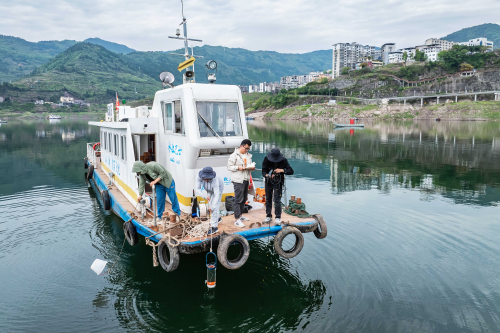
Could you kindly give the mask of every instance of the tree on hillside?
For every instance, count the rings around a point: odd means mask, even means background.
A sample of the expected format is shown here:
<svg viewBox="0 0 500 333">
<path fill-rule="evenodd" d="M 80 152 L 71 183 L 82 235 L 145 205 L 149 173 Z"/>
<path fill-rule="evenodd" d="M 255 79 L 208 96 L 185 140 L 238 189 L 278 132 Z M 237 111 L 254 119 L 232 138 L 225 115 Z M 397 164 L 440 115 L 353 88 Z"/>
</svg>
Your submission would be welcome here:
<svg viewBox="0 0 500 333">
<path fill-rule="evenodd" d="M 341 75 L 347 75 L 349 72 L 349 67 L 343 67 L 341 70 Z"/>
<path fill-rule="evenodd" d="M 403 62 L 404 60 L 404 64 L 406 67 L 407 58 L 408 60 L 408 55 L 407 51 L 405 51 L 402 56 Z"/>
<path fill-rule="evenodd" d="M 419 62 L 425 61 L 427 60 L 427 56 L 424 52 L 417 49 L 415 51 L 414 60 L 417 61 L 421 61 Z"/>
<path fill-rule="evenodd" d="M 474 67 L 466 62 L 465 62 L 461 64 L 460 65 L 460 71 L 471 71 L 475 68 Z"/>
</svg>

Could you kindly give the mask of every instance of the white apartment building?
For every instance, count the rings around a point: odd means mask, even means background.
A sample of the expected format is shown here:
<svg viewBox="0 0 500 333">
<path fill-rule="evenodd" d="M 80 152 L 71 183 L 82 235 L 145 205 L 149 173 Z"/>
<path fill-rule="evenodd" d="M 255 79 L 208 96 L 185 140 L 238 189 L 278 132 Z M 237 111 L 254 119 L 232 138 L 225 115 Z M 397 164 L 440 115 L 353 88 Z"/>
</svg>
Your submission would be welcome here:
<svg viewBox="0 0 500 333">
<path fill-rule="evenodd" d="M 388 54 L 388 62 L 391 63 L 402 63 L 403 61 L 403 51 L 397 50 L 399 51 L 392 52 Z"/>
<path fill-rule="evenodd" d="M 386 43 L 381 46 L 381 59 L 384 64 L 388 64 L 389 62 L 389 53 L 397 51 L 396 50 L 396 43 Z"/>
<path fill-rule="evenodd" d="M 456 43 L 460 45 L 473 46 L 484 46 L 491 47 L 491 50 L 493 50 L 494 43 L 492 41 L 488 41 L 487 38 L 473 38 L 475 39 L 471 39 L 467 42 L 464 42 Z"/>
<path fill-rule="evenodd" d="M 258 92 L 259 92 L 259 86 L 257 85 L 249 85 L 249 93 Z"/>
<path fill-rule="evenodd" d="M 436 38 L 430 38 L 425 41 L 425 45 L 436 45 L 440 47 L 442 51 L 443 50 L 447 50 L 451 49 L 453 45 L 457 44 L 459 43 L 443 40 Z"/>
<path fill-rule="evenodd" d="M 360 58 L 369 56 L 374 58 L 376 54 L 375 46 L 363 45 L 354 42 L 352 43 L 338 43 L 333 45 L 333 54 L 332 79 L 341 76 L 341 71 L 343 67 L 347 67 L 350 69 L 355 69 L 357 61 Z"/>
</svg>

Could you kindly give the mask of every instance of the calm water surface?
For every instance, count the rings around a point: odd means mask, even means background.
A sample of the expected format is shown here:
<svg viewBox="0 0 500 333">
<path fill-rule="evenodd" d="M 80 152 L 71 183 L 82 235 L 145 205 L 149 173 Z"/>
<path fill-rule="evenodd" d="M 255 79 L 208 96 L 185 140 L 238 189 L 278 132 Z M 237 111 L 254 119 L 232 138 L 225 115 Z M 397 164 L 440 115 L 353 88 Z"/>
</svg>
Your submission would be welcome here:
<svg viewBox="0 0 500 333">
<path fill-rule="evenodd" d="M 107 332 L 136 331 L 164 332 L 500 332 L 500 241 L 499 207 L 500 199 L 500 122 L 380 122 L 371 124 L 364 130 L 335 130 L 330 124 L 293 122 L 251 123 L 249 129 L 254 160 L 260 161 L 271 147 L 280 147 L 296 171 L 288 180 L 288 193 L 303 197 L 309 212 L 323 214 L 330 232 L 325 240 L 317 240 L 312 233 L 305 235 L 305 246 L 299 257 L 286 261 L 274 253 L 271 238 L 251 242 L 251 257 L 242 269 L 233 272 L 218 266 L 216 290 L 208 291 L 205 285 L 204 254 L 182 255 L 179 269 L 169 274 L 152 265 L 152 251 L 142 237 L 138 246 L 126 245 L 114 272 L 108 276 L 97 276 L 89 268 L 95 257 L 114 262 L 123 243 L 122 220 L 104 211 L 94 191 L 84 180 L 83 160 L 86 142 L 98 141 L 98 131 L 84 122 L 64 120 L 58 123 L 13 121 L 0 126 L 0 332 Z"/>
</svg>

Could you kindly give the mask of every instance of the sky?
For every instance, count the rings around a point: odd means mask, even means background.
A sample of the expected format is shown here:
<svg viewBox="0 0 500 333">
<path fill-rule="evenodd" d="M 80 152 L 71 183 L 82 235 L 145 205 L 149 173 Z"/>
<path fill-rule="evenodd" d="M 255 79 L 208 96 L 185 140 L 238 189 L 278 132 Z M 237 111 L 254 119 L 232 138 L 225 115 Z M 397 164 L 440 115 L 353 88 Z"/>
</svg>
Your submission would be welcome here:
<svg viewBox="0 0 500 333">
<path fill-rule="evenodd" d="M 194 47 L 205 44 L 289 53 L 303 53 L 318 50 L 330 49 L 333 44 L 340 42 L 355 42 L 376 46 L 389 42 L 396 42 L 398 48 L 423 44 L 426 38 L 445 36 L 460 29 L 485 23 L 500 23 L 500 0 L 467 1 L 463 0 L 421 0 L 417 1 L 371 0 L 184 0 L 184 11 L 188 24 L 188 37 L 202 39 L 204 43 L 193 43 Z M 183 47 L 182 41 L 167 39 L 174 34 L 182 21 L 181 0 L 81 0 L 77 1 L 63 0 L 0 0 L 0 34 L 18 37 L 31 41 L 72 39 L 78 41 L 94 37 L 126 45 L 138 51 L 165 51 Z"/>
</svg>

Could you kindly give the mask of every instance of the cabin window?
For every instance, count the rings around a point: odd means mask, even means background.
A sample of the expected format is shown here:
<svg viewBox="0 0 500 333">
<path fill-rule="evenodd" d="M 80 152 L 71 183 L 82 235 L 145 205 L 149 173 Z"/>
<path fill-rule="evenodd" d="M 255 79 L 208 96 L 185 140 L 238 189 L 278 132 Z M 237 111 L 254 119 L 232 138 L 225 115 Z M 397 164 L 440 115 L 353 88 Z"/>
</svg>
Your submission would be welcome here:
<svg viewBox="0 0 500 333">
<path fill-rule="evenodd" d="M 122 160 L 126 161 L 126 138 L 125 136 L 121 136 L 121 156 Z"/>
<path fill-rule="evenodd" d="M 115 134 L 114 137 L 114 154 L 117 156 L 119 156 L 119 152 L 118 143 L 119 145 L 118 139 L 118 135 Z"/>
<path fill-rule="evenodd" d="M 101 147 L 104 151 L 106 148 L 106 132 L 102 131 L 104 132 L 101 132 L 101 143 L 102 147 Z"/>
<path fill-rule="evenodd" d="M 215 137 L 214 131 L 220 136 L 242 136 L 242 128 L 238 106 L 238 102 L 228 102 L 224 103 L 210 102 L 196 102 L 200 135 L 200 137 Z"/>
<path fill-rule="evenodd" d="M 182 116 L 182 112 L 181 101 L 174 101 L 174 105 L 175 123 L 175 133 L 184 134 L 185 134 L 184 125 L 183 126 L 184 121 Z"/>
<path fill-rule="evenodd" d="M 162 103 L 162 110 L 163 122 L 165 131 L 173 131 L 173 116 L 172 103 Z"/>
<path fill-rule="evenodd" d="M 111 154 L 112 152 L 112 138 L 111 133 L 108 133 L 108 150 Z"/>
</svg>

